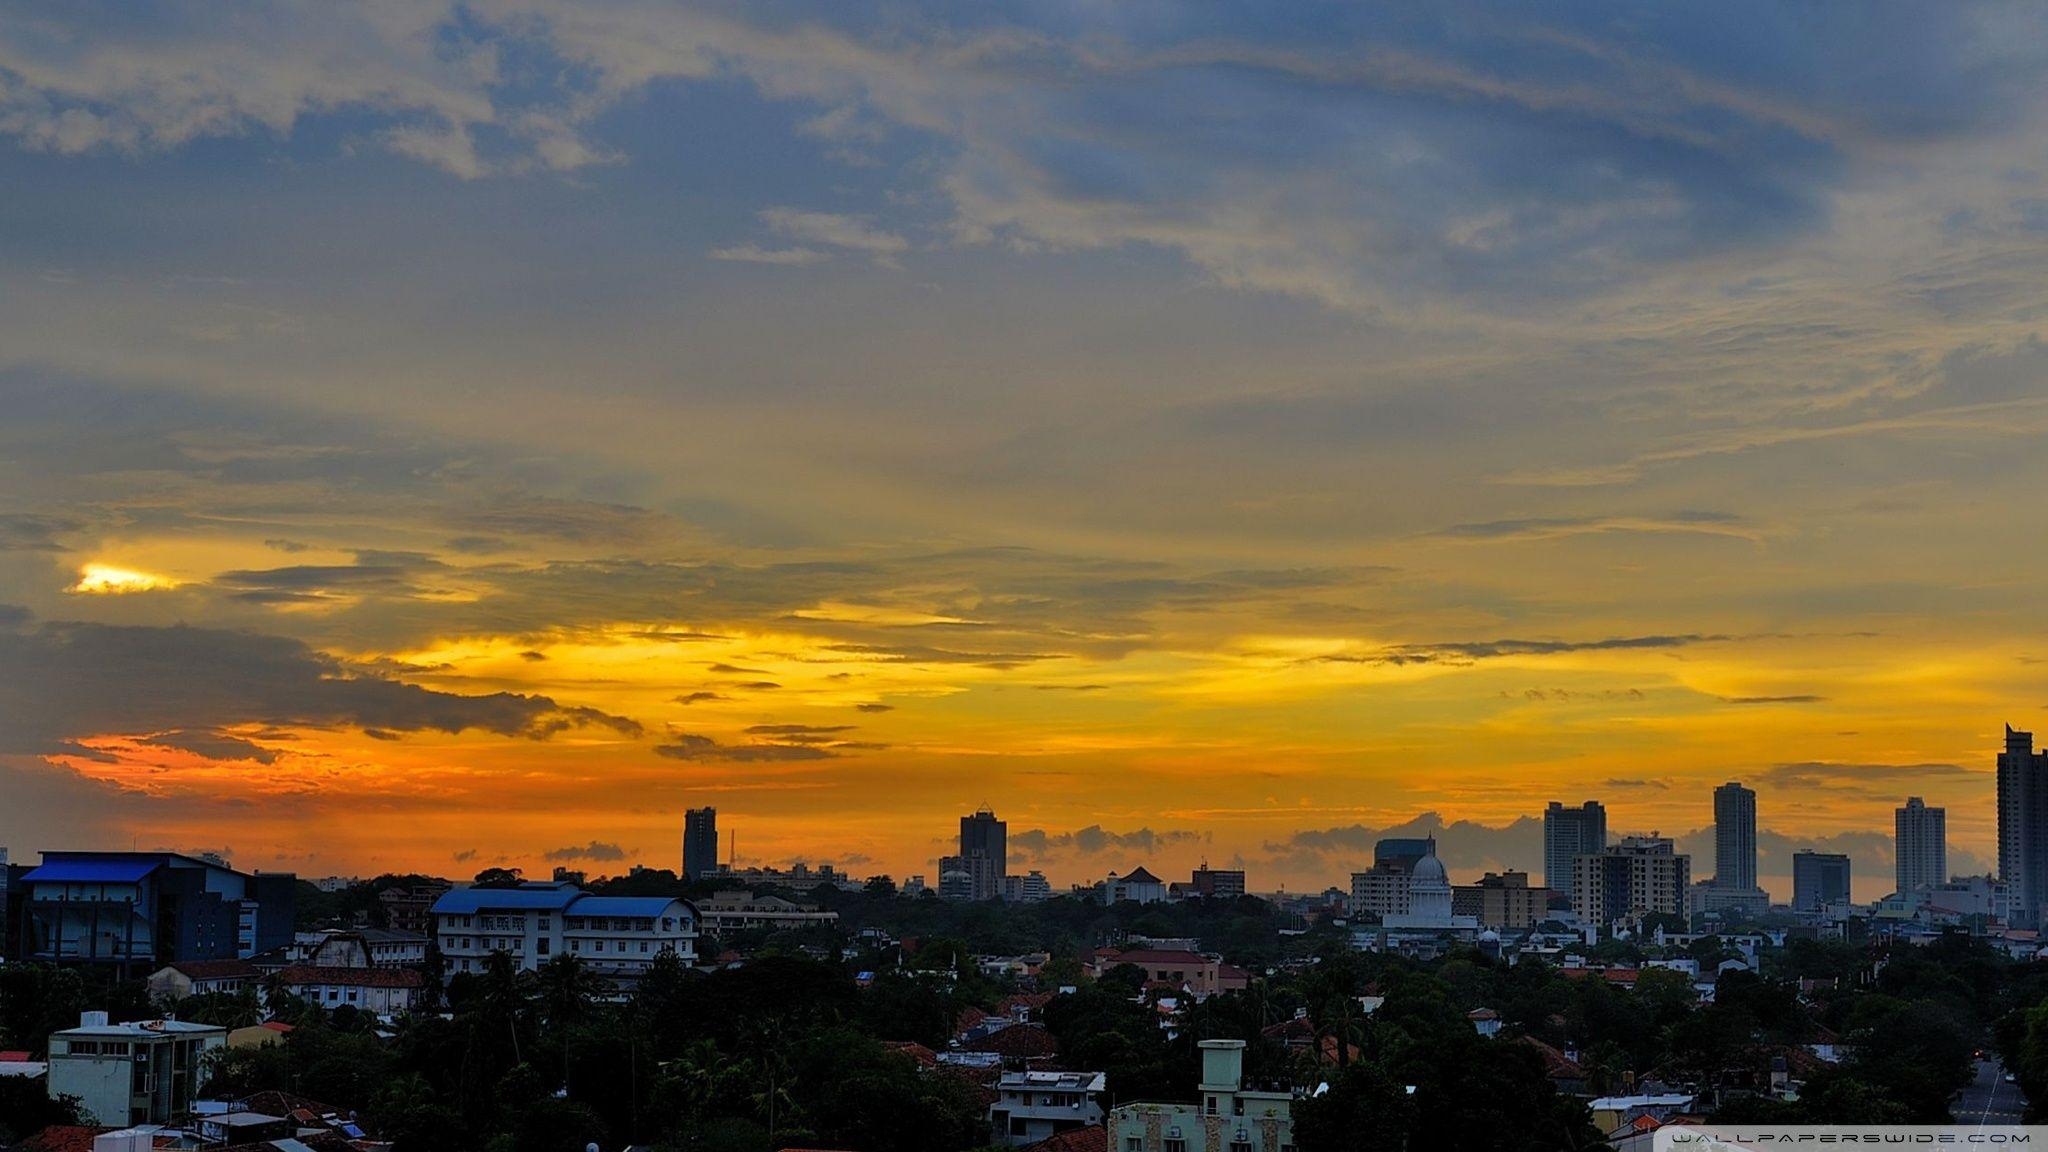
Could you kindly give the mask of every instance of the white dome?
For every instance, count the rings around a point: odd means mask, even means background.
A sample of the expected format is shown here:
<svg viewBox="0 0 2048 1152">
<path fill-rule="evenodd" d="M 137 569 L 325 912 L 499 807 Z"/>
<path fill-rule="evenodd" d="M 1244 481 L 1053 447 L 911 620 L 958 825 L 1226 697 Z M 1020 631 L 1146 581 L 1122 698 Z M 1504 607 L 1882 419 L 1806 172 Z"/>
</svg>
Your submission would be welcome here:
<svg viewBox="0 0 2048 1152">
<path fill-rule="evenodd" d="M 1410 885 L 1411 890 L 1428 887 L 1448 886 L 1447 872 L 1442 863 L 1432 854 L 1418 859 L 1412 867 Z"/>
</svg>

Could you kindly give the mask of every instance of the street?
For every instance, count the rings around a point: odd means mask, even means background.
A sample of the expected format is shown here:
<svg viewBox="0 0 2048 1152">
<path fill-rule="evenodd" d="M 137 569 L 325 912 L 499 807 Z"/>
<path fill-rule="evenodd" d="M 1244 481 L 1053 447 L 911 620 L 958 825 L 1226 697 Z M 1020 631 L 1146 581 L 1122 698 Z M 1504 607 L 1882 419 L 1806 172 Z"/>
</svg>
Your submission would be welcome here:
<svg viewBox="0 0 2048 1152">
<path fill-rule="evenodd" d="M 2003 1082 L 2004 1068 L 1996 1058 L 1977 1061 L 1975 1065 L 1976 1074 L 1972 1083 L 1964 1088 L 1950 1111 L 1957 1122 L 1982 1127 L 1992 1125 L 2021 1123 L 2025 1107 L 2025 1099 L 2018 1086 Z"/>
</svg>

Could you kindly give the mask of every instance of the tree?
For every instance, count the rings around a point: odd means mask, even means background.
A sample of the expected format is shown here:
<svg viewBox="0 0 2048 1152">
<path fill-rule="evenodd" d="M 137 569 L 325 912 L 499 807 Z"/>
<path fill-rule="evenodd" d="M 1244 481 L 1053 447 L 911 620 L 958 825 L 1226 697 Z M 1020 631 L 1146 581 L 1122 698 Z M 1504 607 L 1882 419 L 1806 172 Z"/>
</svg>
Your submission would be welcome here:
<svg viewBox="0 0 2048 1152">
<path fill-rule="evenodd" d="M 482 870 L 475 875 L 473 885 L 479 888 L 505 888 L 516 887 L 523 882 L 523 870 L 518 868 L 491 867 Z"/>
<path fill-rule="evenodd" d="M 1344 1068 L 1323 1089 L 1295 1106 L 1293 1131 L 1299 1152 L 1357 1152 L 1405 1149 L 1416 1120 L 1415 1109 L 1407 1090 L 1374 1061 L 1363 1061 Z"/>
<path fill-rule="evenodd" d="M 894 899 L 898 894 L 898 890 L 893 878 L 887 875 L 876 875 L 867 881 L 863 890 L 865 895 L 878 899 Z"/>
</svg>

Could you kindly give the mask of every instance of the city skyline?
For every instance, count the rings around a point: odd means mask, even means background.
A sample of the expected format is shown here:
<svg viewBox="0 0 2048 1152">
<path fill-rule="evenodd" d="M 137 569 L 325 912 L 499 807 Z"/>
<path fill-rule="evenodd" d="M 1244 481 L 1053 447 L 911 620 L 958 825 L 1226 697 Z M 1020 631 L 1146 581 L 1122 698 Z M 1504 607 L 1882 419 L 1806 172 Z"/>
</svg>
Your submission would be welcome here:
<svg viewBox="0 0 2048 1152">
<path fill-rule="evenodd" d="M 1861 897 L 1887 883 L 1893 813 L 1911 795 L 1944 809 L 1952 873 L 1997 866 L 1999 724 L 2030 730 L 2048 697 L 2045 353 L 2036 303 L 2048 281 L 2048 221 L 2034 168 L 2048 138 L 2048 14 L 2012 6 L 1906 11 L 1535 12 L 1467 0 L 1418 14 L 1308 4 L 1278 12 L 1010 10 L 402 1 L 385 7 L 0 14 L 0 672 L 0 846 L 201 850 L 302 874 L 674 866 L 685 811 L 716 809 L 742 860 L 934 876 L 960 814 L 988 805 L 1008 822 L 1009 867 L 1076 881 L 1127 868 L 1246 867 L 1258 887 L 1341 885 L 1387 831 L 1436 833 L 1453 873 L 1543 868 L 1544 805 L 1599 798 L 1611 837 L 1662 830 L 1709 870 L 1707 797 L 1728 779 L 1756 790 L 1759 883 L 1784 899 L 1794 849 L 1848 852 Z"/>
</svg>

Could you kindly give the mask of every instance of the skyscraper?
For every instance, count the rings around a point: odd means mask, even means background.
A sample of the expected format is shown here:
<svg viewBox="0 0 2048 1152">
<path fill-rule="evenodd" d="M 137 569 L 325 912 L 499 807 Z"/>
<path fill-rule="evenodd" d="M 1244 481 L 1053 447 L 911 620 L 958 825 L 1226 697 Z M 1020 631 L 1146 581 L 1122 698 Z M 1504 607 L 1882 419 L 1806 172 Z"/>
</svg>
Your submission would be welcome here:
<svg viewBox="0 0 2048 1152">
<path fill-rule="evenodd" d="M 2037 928 L 2041 922 L 2041 907 L 2048 898 L 2048 756 L 2034 751 L 2032 733 L 2005 726 L 2005 750 L 1997 760 L 1997 782 L 1999 829 L 1999 876 L 2009 887 L 2014 920 L 2019 927 Z"/>
<path fill-rule="evenodd" d="M 1747 892 L 1756 888 L 1756 811 L 1755 792 L 1732 780 L 1714 790 L 1714 806 L 1716 857 L 1715 887 Z"/>
<path fill-rule="evenodd" d="M 1568 808 L 1559 802 L 1553 801 L 1548 804 L 1544 816 L 1544 885 L 1552 890 L 1566 893 L 1573 891 L 1574 861 L 1581 856 L 1598 854 L 1607 848 L 1606 815 L 1603 805 L 1595 801 L 1587 801 L 1577 808 Z"/>
<path fill-rule="evenodd" d="M 1793 854 L 1793 911 L 1798 912 L 1818 912 L 1826 905 L 1847 902 L 1850 898 L 1852 865 L 1847 854 L 1801 850 Z"/>
<path fill-rule="evenodd" d="M 971 815 L 960 817 L 959 853 L 965 870 L 971 878 L 971 900 L 1000 899 L 1007 874 L 1006 840 L 1006 823 L 996 818 L 991 810 L 982 808 Z"/>
<path fill-rule="evenodd" d="M 1572 890 L 1573 910 L 1586 922 L 1604 926 L 1653 913 L 1686 916 L 1686 896 L 1691 883 L 1690 856 L 1676 853 L 1673 841 L 1653 833 L 1647 837 L 1626 837 L 1618 844 L 1578 858 Z"/>
<path fill-rule="evenodd" d="M 1944 884 L 1948 878 L 1945 841 L 1945 809 L 1926 807 L 1920 797 L 1910 797 L 1905 806 L 1895 810 L 1895 884 L 1899 893 Z"/>
<path fill-rule="evenodd" d="M 685 879 L 696 880 L 714 874 L 718 869 L 718 838 L 715 807 L 687 809 L 683 842 L 683 871 Z"/>
</svg>

